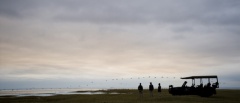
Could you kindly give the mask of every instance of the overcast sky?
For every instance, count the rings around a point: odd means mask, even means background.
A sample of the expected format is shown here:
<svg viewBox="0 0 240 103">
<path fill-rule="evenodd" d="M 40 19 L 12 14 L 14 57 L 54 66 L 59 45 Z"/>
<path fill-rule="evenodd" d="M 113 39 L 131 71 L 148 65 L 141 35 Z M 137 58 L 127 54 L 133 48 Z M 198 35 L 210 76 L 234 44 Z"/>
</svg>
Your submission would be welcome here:
<svg viewBox="0 0 240 103">
<path fill-rule="evenodd" d="M 108 80 L 109 83 L 116 84 L 120 83 L 120 87 L 131 82 L 137 86 L 139 82 L 144 82 L 148 83 L 151 81 L 164 82 L 166 87 L 171 83 L 169 79 L 163 79 L 158 77 L 176 77 L 179 81 L 181 77 L 195 75 L 218 75 L 220 81 L 223 87 L 234 87 L 240 85 L 240 10 L 240 0 L 0 0 L 0 89 L 40 87 L 85 87 L 81 86 L 93 82 L 99 82 L 99 87 L 110 87 L 102 82 Z M 138 80 L 129 81 L 127 78 L 149 77 L 150 76 L 158 79 Z M 117 82 L 110 82 L 110 80 L 118 78 L 126 79 L 125 81 Z"/>
</svg>

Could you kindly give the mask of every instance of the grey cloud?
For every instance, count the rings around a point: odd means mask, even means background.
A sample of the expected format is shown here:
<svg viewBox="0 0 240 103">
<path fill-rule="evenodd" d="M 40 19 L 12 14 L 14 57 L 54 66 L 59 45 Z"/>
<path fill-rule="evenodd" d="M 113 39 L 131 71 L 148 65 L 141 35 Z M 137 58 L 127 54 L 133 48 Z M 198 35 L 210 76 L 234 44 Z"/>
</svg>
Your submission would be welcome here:
<svg viewBox="0 0 240 103">
<path fill-rule="evenodd" d="M 30 13 L 35 13 L 32 11 L 31 10 L 32 7 L 37 7 L 36 3 L 35 3 L 30 0 L 21 1 L 11 0 L 1 0 L 0 3 L 0 16 L 4 16 L 16 19 L 23 19 L 23 17 L 27 17 L 27 19 Z"/>
<path fill-rule="evenodd" d="M 44 71 L 39 70 L 42 68 L 47 68 L 72 69 L 70 65 L 65 66 L 53 65 L 49 65 L 45 62 L 35 60 L 40 58 L 53 60 L 57 63 L 61 60 L 68 60 L 77 64 L 82 64 L 80 70 L 91 70 L 86 67 L 93 68 L 102 67 L 100 68 L 110 67 L 117 68 L 123 65 L 127 68 L 131 68 L 138 71 L 140 67 L 142 71 L 147 68 L 153 68 L 157 71 L 160 67 L 179 68 L 191 67 L 202 68 L 208 68 L 229 65 L 235 65 L 239 64 L 239 59 L 240 45 L 239 41 L 240 37 L 239 6 L 239 0 L 230 0 L 226 1 L 222 0 L 185 0 L 181 1 L 177 0 L 173 1 L 167 0 L 155 0 L 151 1 L 147 0 L 138 0 L 134 1 L 124 0 L 118 0 L 114 1 L 110 0 L 92 1 L 86 0 L 43 0 L 39 1 L 27 0 L 16 1 L 6 0 L 0 1 L 0 44 L 0 55 L 2 60 L 7 60 L 14 58 L 22 63 L 27 62 L 20 59 L 28 57 L 33 61 L 44 65 L 32 64 L 35 69 L 29 70 L 32 68 L 13 71 L 12 74 L 23 74 L 28 71 L 30 72 L 25 74 L 44 74 L 51 75 Z M 164 62 L 170 62 L 170 64 L 161 64 L 161 60 Z M 55 72 L 55 69 L 48 72 Z M 3 66 L 6 62 L 1 62 Z M 97 69 L 91 73 L 96 73 Z M 219 74 L 224 73 L 219 70 Z M 198 69 L 190 69 L 193 71 Z"/>
<path fill-rule="evenodd" d="M 222 77 L 220 78 L 222 78 L 224 82 L 232 82 L 230 81 L 238 82 L 239 84 L 240 79 L 239 72 L 237 72 L 232 74 L 228 75 L 230 74 L 226 75 L 222 75 Z"/>
<path fill-rule="evenodd" d="M 240 2 L 238 0 L 224 1 L 214 0 L 210 1 L 206 0 L 193 1 L 189 0 L 177 1 L 161 0 L 163 1 L 156 0 L 148 1 L 150 0 L 122 1 L 103 0 L 101 1 L 79 1 L 71 0 L 69 1 L 60 0 L 56 1 L 22 1 L 7 3 L 0 3 L 3 5 L 7 5 L 11 7 L 2 6 L 1 13 L 9 14 L 13 16 L 22 15 L 32 15 L 37 14 L 33 17 L 40 18 L 42 17 L 36 17 L 40 14 L 42 15 L 40 16 L 49 15 L 49 19 L 56 21 L 84 22 L 99 23 L 136 23 L 158 23 L 163 24 L 168 23 L 172 23 L 174 24 L 179 22 L 184 23 L 190 22 L 204 24 L 220 24 L 239 25 L 239 19 L 240 14 L 238 11 L 239 7 L 238 6 Z"/>
<path fill-rule="evenodd" d="M 62 14 L 57 15 L 54 19 L 58 19 L 67 21 L 84 22 L 84 21 L 88 22 L 119 23 L 146 23 L 151 22 L 163 24 L 168 23 L 179 23 L 177 22 L 183 23 L 190 22 L 204 24 L 239 24 L 239 17 L 240 13 L 238 11 L 239 7 L 235 5 L 239 4 L 239 1 L 235 1 L 229 2 L 230 1 L 222 2 L 224 1 L 219 2 L 215 1 L 216 2 L 208 2 L 204 1 L 202 2 L 190 1 L 184 2 L 180 1 L 134 1 L 129 3 L 123 2 L 98 2 L 99 5 L 93 5 L 86 7 L 79 7 L 78 9 L 74 10 L 67 8 L 64 9 L 71 12 L 65 12 Z M 223 5 L 226 3 L 227 5 Z"/>
<path fill-rule="evenodd" d="M 13 10 L 6 9 L 4 8 L 0 8 L 0 15 L 3 16 L 14 18 L 20 18 L 21 16 L 17 11 Z"/>
</svg>

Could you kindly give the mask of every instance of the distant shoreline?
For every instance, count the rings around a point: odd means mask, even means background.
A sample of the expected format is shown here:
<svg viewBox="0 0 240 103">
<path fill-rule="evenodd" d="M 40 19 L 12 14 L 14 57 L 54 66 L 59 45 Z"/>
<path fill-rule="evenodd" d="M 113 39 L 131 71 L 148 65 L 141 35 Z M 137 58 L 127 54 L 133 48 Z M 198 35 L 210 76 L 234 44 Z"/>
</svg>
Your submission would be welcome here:
<svg viewBox="0 0 240 103">
<path fill-rule="evenodd" d="M 0 89 L 0 91 L 9 90 L 14 90 L 12 91 L 17 90 L 62 90 L 67 89 L 72 90 L 87 91 L 91 91 L 106 90 L 116 90 L 114 89 L 118 90 L 120 90 L 123 89 L 121 90 L 127 89 L 125 90 L 129 89 L 133 90 L 138 88 L 99 88 L 101 89 L 97 88 L 90 88 L 86 89 L 82 88 L 18 88 L 16 89 Z M 221 87 L 216 89 L 221 89 L 236 90 L 240 90 L 240 87 Z M 169 89 L 167 88 L 161 88 L 164 89 Z M 144 88 L 147 89 L 149 88 Z"/>
<path fill-rule="evenodd" d="M 79 95 L 77 94 L 84 95 L 88 95 L 105 94 L 120 94 L 116 92 L 111 92 L 114 91 L 139 91 L 136 89 L 30 89 L 26 90 L 1 90 L 0 93 L 0 97 L 8 97 L 6 96 L 21 97 L 33 96 L 40 97 L 47 96 L 64 95 Z M 220 88 L 216 90 L 221 90 L 225 91 L 225 90 L 229 91 L 233 91 L 235 90 L 239 91 L 240 89 L 240 88 Z M 164 88 L 161 90 L 168 91 L 168 88 Z M 148 89 L 144 89 L 144 91 L 148 91 Z M 156 89 L 155 90 L 156 92 Z"/>
</svg>

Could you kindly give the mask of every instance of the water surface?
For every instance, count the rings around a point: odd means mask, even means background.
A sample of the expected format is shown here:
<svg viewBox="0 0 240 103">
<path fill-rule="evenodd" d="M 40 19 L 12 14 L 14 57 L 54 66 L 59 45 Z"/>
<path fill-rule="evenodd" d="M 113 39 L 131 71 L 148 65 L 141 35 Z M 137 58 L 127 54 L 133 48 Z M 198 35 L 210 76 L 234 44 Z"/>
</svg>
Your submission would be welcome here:
<svg viewBox="0 0 240 103">
<path fill-rule="evenodd" d="M 47 96 L 60 95 L 64 95 L 81 94 L 89 95 L 96 94 L 104 94 L 104 92 L 100 92 L 99 89 L 28 89 L 24 90 L 0 90 L 0 96 L 15 96 L 19 97 L 28 96 Z"/>
</svg>

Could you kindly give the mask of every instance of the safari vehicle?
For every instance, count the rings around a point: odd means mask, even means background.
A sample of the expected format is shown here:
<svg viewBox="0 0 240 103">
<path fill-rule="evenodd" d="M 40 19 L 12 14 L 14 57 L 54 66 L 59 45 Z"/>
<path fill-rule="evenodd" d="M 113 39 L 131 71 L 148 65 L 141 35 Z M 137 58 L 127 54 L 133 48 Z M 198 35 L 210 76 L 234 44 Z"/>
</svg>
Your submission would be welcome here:
<svg viewBox="0 0 240 103">
<path fill-rule="evenodd" d="M 208 76 L 194 76 L 184 77 L 180 79 L 192 79 L 192 84 L 189 88 L 186 84 L 188 83 L 187 82 L 186 80 L 181 87 L 173 87 L 173 85 L 169 85 L 169 93 L 173 95 L 198 95 L 204 97 L 208 97 L 214 95 L 212 94 L 216 94 L 216 88 L 219 88 L 218 77 L 215 75 L 212 75 Z M 195 86 L 195 79 L 200 79 L 200 85 Z M 203 80 L 201 79 L 208 79 L 208 83 L 207 84 L 203 86 Z M 211 85 L 210 80 L 212 78 L 216 79 L 216 82 Z"/>
</svg>

